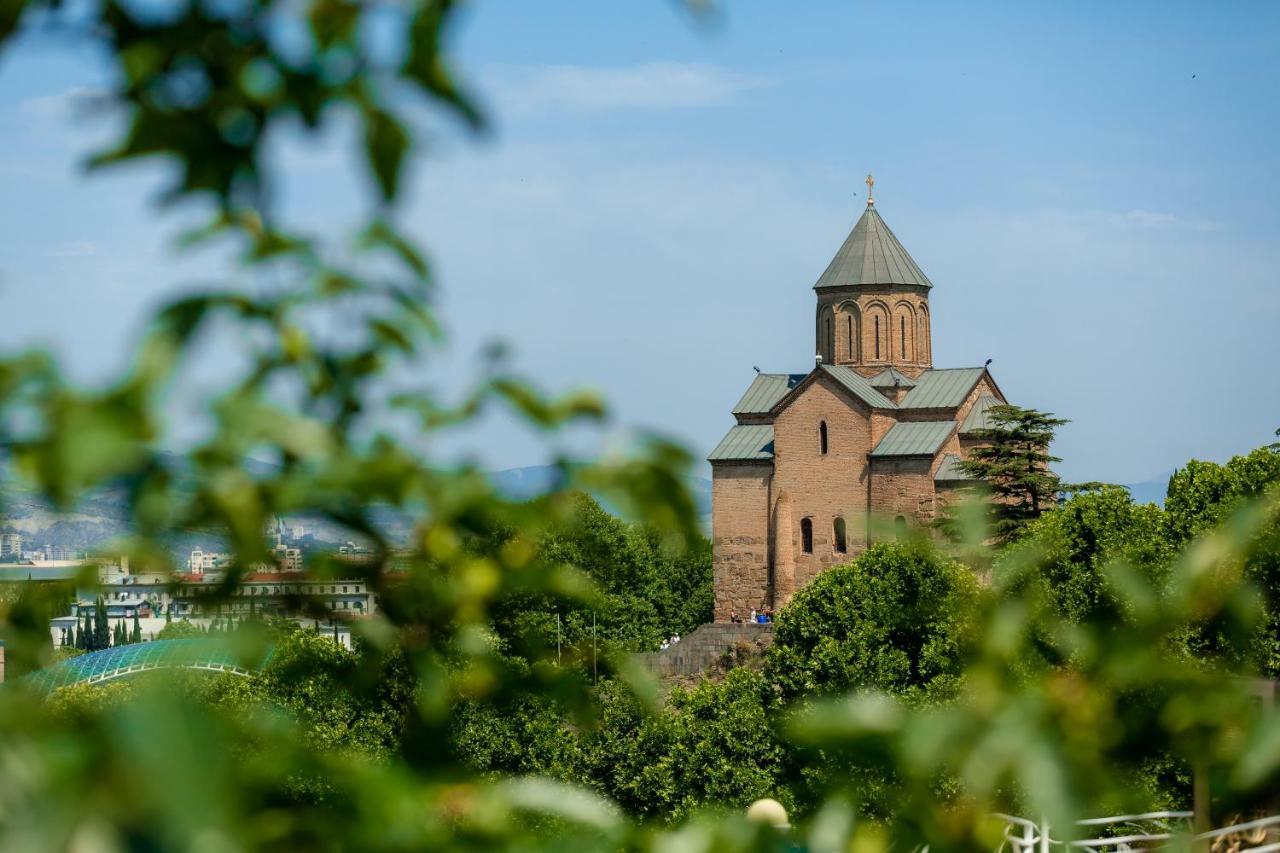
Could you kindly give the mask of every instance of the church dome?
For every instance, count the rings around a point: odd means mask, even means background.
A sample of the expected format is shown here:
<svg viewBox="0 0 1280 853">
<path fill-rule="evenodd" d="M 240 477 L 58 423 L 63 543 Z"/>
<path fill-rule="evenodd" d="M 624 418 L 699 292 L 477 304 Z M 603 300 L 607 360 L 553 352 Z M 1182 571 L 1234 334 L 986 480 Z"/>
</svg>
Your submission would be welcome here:
<svg viewBox="0 0 1280 853">
<path fill-rule="evenodd" d="M 871 201 L 851 232 L 815 285 L 815 289 L 868 285 L 912 285 L 930 288 L 931 283 L 875 209 Z"/>
</svg>

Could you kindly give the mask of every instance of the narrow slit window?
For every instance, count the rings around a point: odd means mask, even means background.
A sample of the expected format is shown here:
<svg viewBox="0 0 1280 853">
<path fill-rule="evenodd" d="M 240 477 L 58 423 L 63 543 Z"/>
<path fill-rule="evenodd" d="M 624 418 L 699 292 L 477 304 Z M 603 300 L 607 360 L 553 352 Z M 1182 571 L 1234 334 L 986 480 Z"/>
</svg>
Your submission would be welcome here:
<svg viewBox="0 0 1280 853">
<path fill-rule="evenodd" d="M 824 420 L 819 426 L 819 435 L 820 453 L 824 455 L 828 453 L 828 430 L 827 425 Z"/>
<path fill-rule="evenodd" d="M 875 357 L 877 360 L 881 358 L 880 347 L 880 336 L 881 332 L 880 327 L 880 318 L 877 316 L 874 323 L 875 341 Z"/>
<path fill-rule="evenodd" d="M 847 316 L 847 327 L 848 331 L 847 340 L 848 351 L 847 356 L 851 361 L 854 357 L 854 348 L 855 344 L 854 339 L 854 330 L 852 316 Z"/>
<path fill-rule="evenodd" d="M 826 343 L 823 350 L 834 363 L 834 353 L 833 320 L 829 315 L 826 320 Z"/>
<path fill-rule="evenodd" d="M 801 520 L 802 548 L 805 553 L 813 553 L 813 529 L 812 520 L 806 517 Z"/>
<path fill-rule="evenodd" d="M 834 521 L 834 550 L 839 553 L 845 553 L 847 550 L 846 526 L 843 518 L 837 517 Z"/>
<path fill-rule="evenodd" d="M 905 320 L 905 316 L 900 316 L 900 343 L 901 357 L 905 359 L 906 357 L 906 343 Z"/>
</svg>

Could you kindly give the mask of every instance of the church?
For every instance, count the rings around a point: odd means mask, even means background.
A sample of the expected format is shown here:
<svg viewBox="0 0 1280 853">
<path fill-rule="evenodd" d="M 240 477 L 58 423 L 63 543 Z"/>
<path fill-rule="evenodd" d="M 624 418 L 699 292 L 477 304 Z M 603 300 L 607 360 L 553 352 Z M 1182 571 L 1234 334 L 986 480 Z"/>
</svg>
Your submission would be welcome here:
<svg viewBox="0 0 1280 853">
<path fill-rule="evenodd" d="M 712 531 L 716 622 L 764 608 L 779 608 L 825 567 L 847 563 L 866 547 L 877 530 L 927 525 L 967 479 L 957 465 L 977 442 L 972 433 L 987 426 L 986 410 L 1007 401 L 986 367 L 935 368 L 932 361 L 930 296 L 931 282 L 877 212 L 872 192 L 874 181 L 869 175 L 866 209 L 813 288 L 816 294 L 814 367 L 806 373 L 758 373 L 732 411 L 736 422 L 708 457 L 713 473 Z"/>
</svg>

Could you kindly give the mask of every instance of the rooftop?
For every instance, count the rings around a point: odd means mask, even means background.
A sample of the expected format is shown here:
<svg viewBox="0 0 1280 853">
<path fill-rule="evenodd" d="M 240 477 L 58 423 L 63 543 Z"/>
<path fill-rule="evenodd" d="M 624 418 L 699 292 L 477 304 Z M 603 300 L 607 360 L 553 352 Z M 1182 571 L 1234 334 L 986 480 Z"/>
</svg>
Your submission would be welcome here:
<svg viewBox="0 0 1280 853">
<path fill-rule="evenodd" d="M 873 458 L 901 456 L 931 456 L 939 449 L 949 436 L 954 426 L 954 420 L 896 423 L 870 453 Z"/>
<path fill-rule="evenodd" d="M 931 287 L 931 283 L 872 205 L 868 204 L 866 209 L 814 287 L 818 289 L 847 286 L 870 285 L 912 285 Z"/>
</svg>

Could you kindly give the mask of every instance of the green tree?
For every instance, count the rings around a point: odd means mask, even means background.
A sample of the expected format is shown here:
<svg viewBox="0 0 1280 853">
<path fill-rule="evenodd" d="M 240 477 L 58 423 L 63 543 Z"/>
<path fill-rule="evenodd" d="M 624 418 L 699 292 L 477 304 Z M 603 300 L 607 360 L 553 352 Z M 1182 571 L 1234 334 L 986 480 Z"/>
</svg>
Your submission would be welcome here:
<svg viewBox="0 0 1280 853">
<path fill-rule="evenodd" d="M 94 612 L 94 649 L 99 650 L 109 648 L 111 643 L 110 625 L 105 600 L 101 595 L 95 599 Z"/>
<path fill-rule="evenodd" d="M 1126 489 L 1118 486 L 1105 486 L 1078 494 L 1029 523 L 1018 546 L 1005 552 L 1000 560 L 1006 564 L 1028 560 L 1028 550 L 1036 550 L 1035 564 L 1047 584 L 1057 610 L 1074 621 L 1092 620 L 1113 623 L 1123 617 L 1124 599 L 1112 587 L 1108 571 L 1118 564 L 1137 571 L 1150 584 L 1160 589 L 1177 553 L 1169 542 L 1167 515 L 1155 504 L 1136 505 Z"/>
<path fill-rule="evenodd" d="M 942 557 L 925 543 L 877 544 L 861 554 L 852 564 L 827 569 L 797 594 L 777 616 L 774 642 L 767 654 L 767 671 L 784 698 L 843 693 L 856 688 L 874 688 L 913 700 L 942 697 L 953 692 L 961 673 L 965 643 L 972 629 L 973 614 L 979 588 L 970 569 Z"/>
<path fill-rule="evenodd" d="M 1049 466 L 1061 460 L 1048 452 L 1057 428 L 1069 422 L 1051 414 L 1009 405 L 1000 405 L 989 408 L 986 414 L 992 426 L 972 432 L 972 437 L 984 443 L 970 449 L 968 457 L 959 463 L 961 469 L 992 496 L 993 531 L 1002 542 L 1016 539 L 1027 524 L 1055 505 L 1063 484 Z"/>
<path fill-rule="evenodd" d="M 137 612 L 135 609 L 133 621 L 132 631 L 129 642 L 133 643 L 140 643 L 143 641 L 140 620 Z"/>
<path fill-rule="evenodd" d="M 1269 445 L 1229 460 L 1224 465 L 1193 460 L 1171 476 L 1165 504 L 1171 538 L 1176 547 L 1188 547 L 1196 538 L 1221 528 L 1250 504 L 1266 498 L 1270 491 L 1280 487 L 1280 448 Z M 1280 677 L 1280 523 L 1273 523 L 1263 527 L 1242 544 L 1243 575 L 1260 591 L 1265 616 L 1255 632 L 1250 650 L 1243 654 L 1222 634 L 1221 625 L 1206 619 L 1187 635 L 1186 641 L 1193 654 L 1210 659 L 1231 659 L 1233 665 L 1248 665 L 1273 678 Z"/>
</svg>

